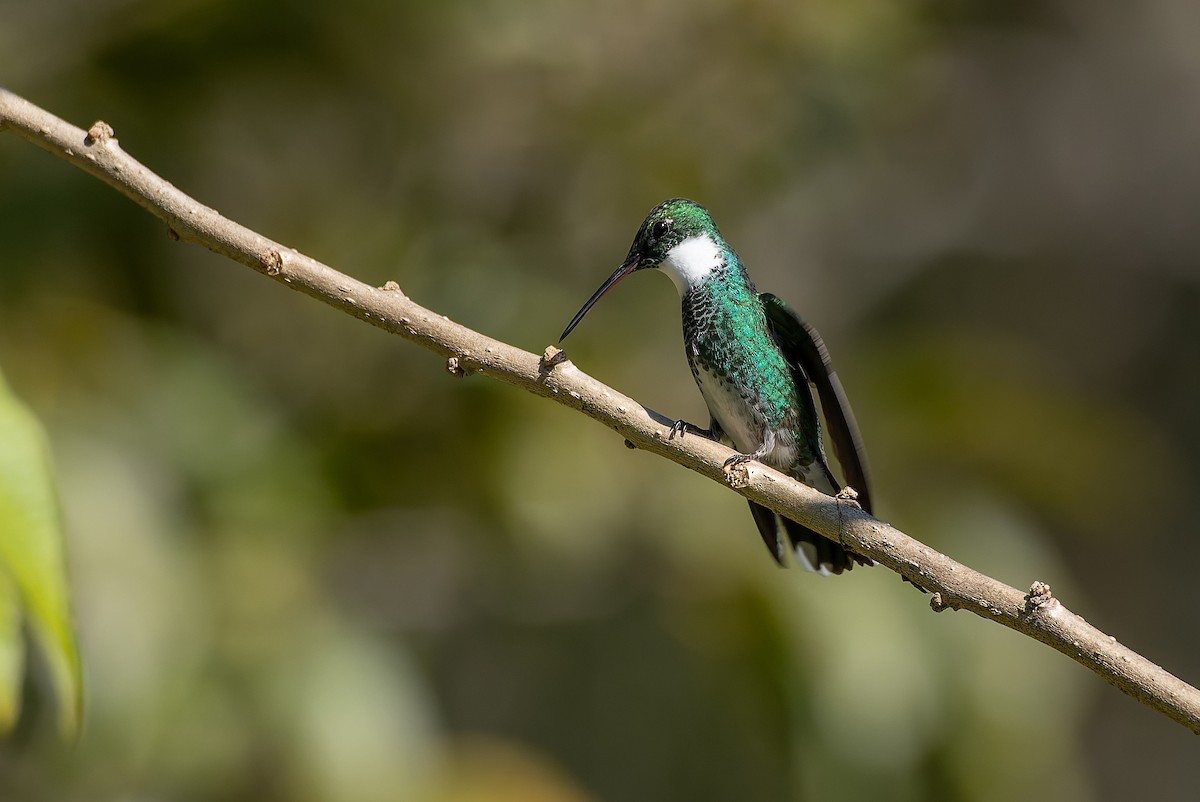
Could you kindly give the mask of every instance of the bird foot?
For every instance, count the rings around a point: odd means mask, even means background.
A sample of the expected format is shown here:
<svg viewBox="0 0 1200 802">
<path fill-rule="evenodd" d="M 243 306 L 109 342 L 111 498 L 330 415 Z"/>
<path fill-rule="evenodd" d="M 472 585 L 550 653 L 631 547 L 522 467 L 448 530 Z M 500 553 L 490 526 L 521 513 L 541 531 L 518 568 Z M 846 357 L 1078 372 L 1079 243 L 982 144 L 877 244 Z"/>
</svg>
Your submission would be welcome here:
<svg viewBox="0 0 1200 802">
<path fill-rule="evenodd" d="M 735 454 L 724 461 L 722 468 L 726 471 L 749 462 L 754 461 L 759 458 L 754 454 Z"/>
<path fill-rule="evenodd" d="M 670 428 L 669 433 L 668 440 L 673 440 L 677 434 L 682 439 L 685 434 L 690 433 L 702 436 L 709 439 L 713 439 L 711 429 L 703 429 L 680 418 L 674 422 Z"/>
</svg>

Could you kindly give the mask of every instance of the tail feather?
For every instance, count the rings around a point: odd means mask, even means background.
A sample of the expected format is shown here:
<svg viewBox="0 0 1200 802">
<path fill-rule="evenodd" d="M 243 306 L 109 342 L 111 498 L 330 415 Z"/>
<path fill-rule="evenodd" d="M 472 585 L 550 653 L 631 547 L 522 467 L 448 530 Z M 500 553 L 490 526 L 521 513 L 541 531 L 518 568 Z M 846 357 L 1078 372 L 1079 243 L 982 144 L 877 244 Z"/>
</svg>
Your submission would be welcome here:
<svg viewBox="0 0 1200 802">
<path fill-rule="evenodd" d="M 751 501 L 749 505 L 757 527 L 768 550 L 780 566 L 785 566 L 784 557 L 784 546 L 779 530 L 776 514 L 768 508 Z"/>
<path fill-rule="evenodd" d="M 805 570 L 823 575 L 836 575 L 853 568 L 855 563 L 872 566 L 873 561 L 849 551 L 839 544 L 794 521 L 777 515 L 767 507 L 749 501 L 753 517 L 766 546 L 778 563 L 784 565 L 784 549 L 780 528 L 785 533 L 798 561 Z"/>
</svg>

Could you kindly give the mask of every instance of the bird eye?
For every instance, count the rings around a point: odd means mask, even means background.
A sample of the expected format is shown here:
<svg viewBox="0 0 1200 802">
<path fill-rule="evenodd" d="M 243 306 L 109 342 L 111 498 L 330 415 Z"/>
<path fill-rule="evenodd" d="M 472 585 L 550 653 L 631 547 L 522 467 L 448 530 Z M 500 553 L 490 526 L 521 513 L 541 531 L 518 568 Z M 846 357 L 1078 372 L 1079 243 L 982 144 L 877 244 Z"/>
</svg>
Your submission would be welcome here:
<svg viewBox="0 0 1200 802">
<path fill-rule="evenodd" d="M 673 220 L 669 219 L 660 219 L 653 224 L 651 230 L 652 237 L 656 240 L 660 239 L 670 232 L 673 226 Z"/>
</svg>

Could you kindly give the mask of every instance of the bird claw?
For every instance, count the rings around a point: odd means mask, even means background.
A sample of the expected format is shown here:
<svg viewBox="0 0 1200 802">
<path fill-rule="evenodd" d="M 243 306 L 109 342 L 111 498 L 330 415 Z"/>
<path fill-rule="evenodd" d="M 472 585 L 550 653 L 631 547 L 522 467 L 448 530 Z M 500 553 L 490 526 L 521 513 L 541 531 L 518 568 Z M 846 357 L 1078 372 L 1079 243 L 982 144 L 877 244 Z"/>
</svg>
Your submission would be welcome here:
<svg viewBox="0 0 1200 802">
<path fill-rule="evenodd" d="M 734 455 L 725 460 L 722 467 L 724 471 L 728 471 L 735 467 L 755 460 L 757 458 L 753 455 L 743 454 L 734 454 Z"/>
<path fill-rule="evenodd" d="M 669 430 L 668 440 L 673 440 L 677 434 L 682 439 L 684 435 L 690 432 L 711 439 L 711 430 L 702 429 L 697 426 L 682 419 L 678 419 L 672 424 Z"/>
</svg>

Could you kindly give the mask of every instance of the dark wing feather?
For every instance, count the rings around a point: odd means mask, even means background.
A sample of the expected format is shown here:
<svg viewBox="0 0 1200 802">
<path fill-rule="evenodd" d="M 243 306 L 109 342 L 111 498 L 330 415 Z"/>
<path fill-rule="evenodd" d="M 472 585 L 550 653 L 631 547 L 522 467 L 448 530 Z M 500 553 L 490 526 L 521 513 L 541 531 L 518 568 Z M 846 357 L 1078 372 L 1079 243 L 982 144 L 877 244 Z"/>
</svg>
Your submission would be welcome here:
<svg viewBox="0 0 1200 802">
<path fill-rule="evenodd" d="M 844 390 L 833 368 L 827 348 L 816 330 L 797 316 L 782 300 L 770 293 L 761 293 L 760 298 L 766 313 L 771 332 L 786 358 L 795 371 L 798 385 L 810 383 L 816 388 L 834 452 L 845 476 L 846 483 L 857 492 L 859 505 L 868 513 L 872 512 L 866 456 L 860 432 Z"/>
</svg>

